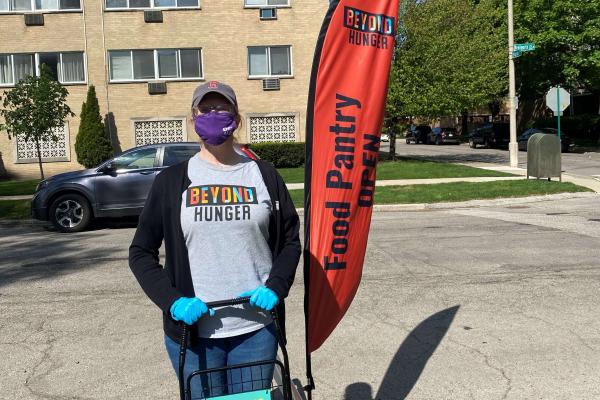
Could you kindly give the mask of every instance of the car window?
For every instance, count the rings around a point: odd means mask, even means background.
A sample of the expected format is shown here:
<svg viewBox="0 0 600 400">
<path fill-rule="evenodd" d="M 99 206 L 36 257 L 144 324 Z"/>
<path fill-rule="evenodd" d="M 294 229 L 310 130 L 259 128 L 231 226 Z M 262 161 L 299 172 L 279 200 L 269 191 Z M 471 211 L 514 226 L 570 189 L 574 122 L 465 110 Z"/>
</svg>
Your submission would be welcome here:
<svg viewBox="0 0 600 400">
<path fill-rule="evenodd" d="M 189 159 L 197 153 L 200 149 L 200 145 L 192 146 L 168 146 L 168 144 L 165 148 L 163 162 L 163 166 L 167 167 L 168 166 L 174 165 Z"/>
<path fill-rule="evenodd" d="M 143 149 L 135 150 L 116 158 L 113 162 L 117 170 L 130 169 L 153 168 L 155 163 L 157 148 L 145 148 Z"/>
</svg>

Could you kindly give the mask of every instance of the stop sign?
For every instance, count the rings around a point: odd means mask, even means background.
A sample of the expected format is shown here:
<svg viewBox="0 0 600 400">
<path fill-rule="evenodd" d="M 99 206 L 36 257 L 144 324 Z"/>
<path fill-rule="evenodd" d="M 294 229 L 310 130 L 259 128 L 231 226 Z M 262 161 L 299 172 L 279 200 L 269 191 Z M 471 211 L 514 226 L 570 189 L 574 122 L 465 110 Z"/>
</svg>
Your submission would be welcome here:
<svg viewBox="0 0 600 400">
<path fill-rule="evenodd" d="M 546 97 L 546 103 L 547 107 L 553 111 L 555 115 L 559 112 L 562 113 L 570 104 L 570 94 L 566 90 L 561 87 L 553 87 L 547 92 Z"/>
</svg>

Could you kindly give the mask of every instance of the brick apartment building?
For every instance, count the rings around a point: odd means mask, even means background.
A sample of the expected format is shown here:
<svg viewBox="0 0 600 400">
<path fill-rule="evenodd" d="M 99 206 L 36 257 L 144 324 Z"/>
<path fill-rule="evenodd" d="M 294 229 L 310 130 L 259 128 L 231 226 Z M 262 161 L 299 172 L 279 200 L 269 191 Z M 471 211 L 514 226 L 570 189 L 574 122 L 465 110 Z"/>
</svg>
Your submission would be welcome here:
<svg viewBox="0 0 600 400">
<path fill-rule="evenodd" d="M 102 114 L 106 119 L 109 134 L 117 153 L 142 144 L 171 141 L 196 141 L 197 137 L 189 120 L 191 95 L 195 87 L 203 81 L 218 80 L 228 83 L 236 90 L 243 122 L 237 138 L 244 142 L 277 141 L 304 141 L 307 94 L 315 43 L 328 2 L 324 0 L 113 0 L 0 0 L 0 91 L 8 89 L 23 76 L 38 73 L 40 64 L 47 63 L 69 91 L 68 102 L 76 117 L 69 118 L 63 129 L 57 131 L 61 141 L 44 143 L 42 152 L 45 174 L 49 175 L 82 168 L 77 162 L 74 146 L 79 124 L 79 115 L 89 85 L 95 85 Z M 21 140 L 10 139 L 3 132 L 0 136 L 0 162 L 11 177 L 39 177 L 35 147 Z"/>
</svg>

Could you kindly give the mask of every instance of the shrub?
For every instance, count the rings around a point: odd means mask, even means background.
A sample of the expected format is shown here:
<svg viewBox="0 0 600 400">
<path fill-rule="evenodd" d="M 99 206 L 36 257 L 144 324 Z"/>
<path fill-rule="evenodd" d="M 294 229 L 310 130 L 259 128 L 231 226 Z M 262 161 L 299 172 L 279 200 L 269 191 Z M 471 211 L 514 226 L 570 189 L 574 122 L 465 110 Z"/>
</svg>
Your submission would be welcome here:
<svg viewBox="0 0 600 400">
<path fill-rule="evenodd" d="M 88 90 L 86 101 L 82 106 L 82 110 L 80 116 L 80 125 L 76 139 L 75 148 L 78 162 L 87 168 L 91 168 L 112 157 L 113 153 L 113 149 L 110 140 L 106 135 L 105 128 L 100 115 L 99 106 L 94 86 L 92 85 Z"/>
<path fill-rule="evenodd" d="M 250 147 L 260 158 L 273 163 L 276 168 L 290 168 L 299 167 L 303 165 L 305 161 L 305 143 L 293 142 L 280 143 L 278 142 L 265 142 L 263 143 L 259 143 L 251 144 Z"/>
</svg>

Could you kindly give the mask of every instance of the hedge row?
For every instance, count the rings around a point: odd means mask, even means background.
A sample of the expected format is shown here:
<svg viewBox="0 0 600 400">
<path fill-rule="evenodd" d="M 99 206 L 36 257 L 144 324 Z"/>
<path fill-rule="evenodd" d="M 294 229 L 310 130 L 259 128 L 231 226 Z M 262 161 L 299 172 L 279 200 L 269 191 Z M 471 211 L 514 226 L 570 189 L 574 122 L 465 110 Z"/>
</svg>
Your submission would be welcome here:
<svg viewBox="0 0 600 400">
<path fill-rule="evenodd" d="M 259 143 L 251 144 L 250 147 L 260 158 L 273 163 L 276 168 L 292 168 L 304 165 L 305 159 L 305 143 L 291 142 L 280 143 L 278 142 L 267 142 L 263 143 Z"/>
<path fill-rule="evenodd" d="M 564 116 L 561 117 L 561 130 L 573 138 L 597 140 L 600 133 L 600 115 L 588 115 Z M 551 117 L 549 118 L 542 118 L 535 121 L 534 120 L 533 127 L 540 128 L 550 127 L 553 128 L 557 128 L 557 117 Z"/>
</svg>

